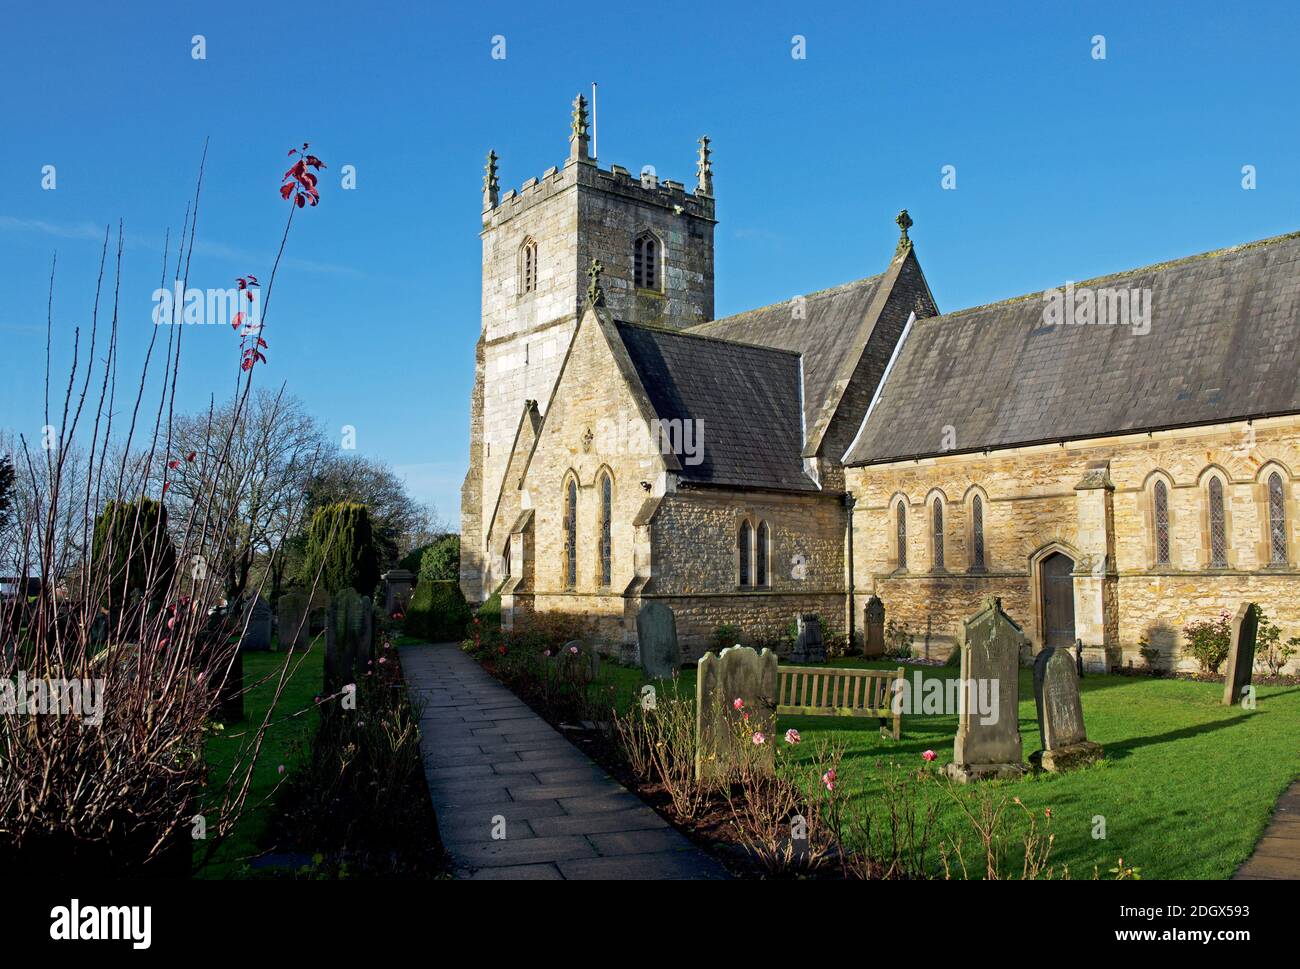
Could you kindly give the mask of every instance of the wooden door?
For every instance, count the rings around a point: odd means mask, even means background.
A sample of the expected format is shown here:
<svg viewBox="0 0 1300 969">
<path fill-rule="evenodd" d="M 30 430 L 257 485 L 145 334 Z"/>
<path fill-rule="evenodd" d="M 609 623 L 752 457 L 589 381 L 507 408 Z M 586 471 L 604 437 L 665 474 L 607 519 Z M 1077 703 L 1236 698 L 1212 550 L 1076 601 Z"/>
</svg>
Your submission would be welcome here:
<svg viewBox="0 0 1300 969">
<path fill-rule="evenodd" d="M 1040 576 L 1044 623 L 1044 646 L 1073 646 L 1075 639 L 1073 582 L 1074 563 L 1067 555 L 1057 552 L 1044 559 L 1040 565 Z"/>
</svg>

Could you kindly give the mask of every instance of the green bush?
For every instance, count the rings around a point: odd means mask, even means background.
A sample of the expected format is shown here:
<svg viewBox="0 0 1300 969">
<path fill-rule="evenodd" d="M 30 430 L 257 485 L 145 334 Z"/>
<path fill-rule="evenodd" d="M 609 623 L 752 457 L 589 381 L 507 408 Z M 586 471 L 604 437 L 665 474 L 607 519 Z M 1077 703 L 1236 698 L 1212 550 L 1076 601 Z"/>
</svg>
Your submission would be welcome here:
<svg viewBox="0 0 1300 969">
<path fill-rule="evenodd" d="M 714 652 L 720 652 L 724 649 L 743 643 L 742 632 L 738 625 L 725 623 L 716 627 L 710 638 L 710 644 Z"/>
<path fill-rule="evenodd" d="M 501 598 L 500 593 L 494 593 L 478 609 L 476 615 L 482 625 L 500 628 L 501 618 Z"/>
<path fill-rule="evenodd" d="M 470 618 L 470 610 L 457 581 L 422 581 L 416 588 L 408 605 L 405 621 L 405 631 L 407 635 L 422 638 L 430 642 L 460 642 L 464 637 Z"/>
<path fill-rule="evenodd" d="M 458 535 L 453 534 L 445 536 L 426 550 L 423 554 L 419 571 L 419 579 L 421 583 L 428 581 L 446 581 L 459 579 L 460 551 L 460 540 Z"/>
<path fill-rule="evenodd" d="M 404 555 L 398 562 L 397 568 L 407 570 L 418 576 L 420 572 L 422 563 L 422 557 L 427 550 L 433 546 L 430 545 L 423 545 L 413 549 Z"/>
<path fill-rule="evenodd" d="M 339 503 L 319 508 L 313 516 L 307 539 L 305 580 L 310 587 L 319 572 L 319 585 L 332 594 L 349 587 L 363 595 L 372 595 L 379 580 L 379 559 L 370 516 L 366 506 L 352 503 Z"/>
<path fill-rule="evenodd" d="M 1198 661 L 1203 672 L 1215 675 L 1226 658 L 1229 649 L 1231 633 L 1231 616 L 1224 610 L 1216 621 L 1196 621 L 1185 626 L 1183 631 L 1188 641 L 1187 652 Z"/>
<path fill-rule="evenodd" d="M 132 592 L 148 593 L 150 599 L 157 600 L 169 586 L 176 568 L 176 553 L 168 531 L 166 509 L 158 502 L 145 498 L 139 502 L 109 501 L 94 525 L 92 555 L 96 580 L 106 583 L 102 603 L 115 617 L 129 601 Z"/>
</svg>

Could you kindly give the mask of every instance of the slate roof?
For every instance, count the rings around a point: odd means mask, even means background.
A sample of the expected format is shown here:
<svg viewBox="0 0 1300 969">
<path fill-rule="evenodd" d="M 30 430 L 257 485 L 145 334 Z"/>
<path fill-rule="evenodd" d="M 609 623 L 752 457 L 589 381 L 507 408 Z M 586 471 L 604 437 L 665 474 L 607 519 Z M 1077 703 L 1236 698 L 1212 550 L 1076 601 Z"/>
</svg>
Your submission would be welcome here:
<svg viewBox="0 0 1300 969">
<path fill-rule="evenodd" d="M 913 326 L 883 384 L 881 393 L 845 463 L 869 464 L 942 453 L 944 425 L 953 425 L 958 452 L 1212 423 L 1265 415 L 1300 412 L 1300 232 L 1078 283 L 1074 287 L 1142 289 L 1151 290 L 1150 332 L 1139 336 L 1127 325 L 1043 325 L 1043 293 L 921 320 Z"/>
<path fill-rule="evenodd" d="M 860 329 L 885 274 L 880 274 L 803 296 L 804 319 L 794 317 L 795 299 L 785 301 L 691 327 L 687 332 L 794 351 L 803 354 L 805 426 L 812 430 L 836 388 L 836 379 L 847 356 L 865 345 L 867 335 Z"/>
<path fill-rule="evenodd" d="M 817 491 L 817 485 L 803 472 L 802 451 L 800 360 L 796 352 L 726 341 L 675 330 L 618 322 L 614 325 L 659 420 L 695 420 L 702 426 L 702 462 L 691 465 L 686 455 L 679 455 L 681 479 L 702 484 L 782 490 Z"/>
</svg>

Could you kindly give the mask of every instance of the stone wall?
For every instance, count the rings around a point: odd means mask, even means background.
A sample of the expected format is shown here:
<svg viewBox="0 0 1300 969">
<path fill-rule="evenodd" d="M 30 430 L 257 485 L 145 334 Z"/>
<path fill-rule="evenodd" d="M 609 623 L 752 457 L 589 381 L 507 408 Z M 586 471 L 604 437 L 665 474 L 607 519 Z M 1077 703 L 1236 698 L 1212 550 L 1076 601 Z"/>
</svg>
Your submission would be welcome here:
<svg viewBox="0 0 1300 969">
<path fill-rule="evenodd" d="M 1283 639 L 1300 634 L 1300 502 L 1300 419 L 1292 417 L 1005 450 L 847 469 L 849 486 L 859 501 L 854 511 L 856 580 L 859 610 L 873 591 L 883 599 L 889 618 L 909 623 L 920 644 L 928 637 L 938 653 L 954 640 L 956 621 L 976 611 L 984 595 L 997 595 L 1038 648 L 1042 640 L 1036 561 L 1057 548 L 1076 560 L 1076 629 L 1080 624 L 1080 588 L 1095 579 L 1097 609 L 1113 662 L 1142 666 L 1138 641 L 1144 637 L 1163 651 L 1162 665 L 1190 666 L 1181 654 L 1183 626 L 1194 620 L 1215 618 L 1222 608 L 1234 612 L 1242 600 L 1255 600 L 1283 630 Z M 1276 469 L 1285 478 L 1288 565 L 1268 566 L 1266 479 Z M 1207 489 L 1212 474 L 1221 475 L 1227 504 L 1228 569 L 1210 568 Z M 1152 488 L 1161 476 L 1169 489 L 1170 564 L 1156 565 Z M 983 499 L 986 572 L 971 572 L 970 508 L 975 493 Z M 945 501 L 944 572 L 934 571 L 930 520 L 935 496 Z M 902 496 L 907 502 L 907 570 L 898 569 L 893 508 Z M 1093 465 L 1104 465 L 1110 486 L 1096 491 L 1076 490 Z"/>
</svg>

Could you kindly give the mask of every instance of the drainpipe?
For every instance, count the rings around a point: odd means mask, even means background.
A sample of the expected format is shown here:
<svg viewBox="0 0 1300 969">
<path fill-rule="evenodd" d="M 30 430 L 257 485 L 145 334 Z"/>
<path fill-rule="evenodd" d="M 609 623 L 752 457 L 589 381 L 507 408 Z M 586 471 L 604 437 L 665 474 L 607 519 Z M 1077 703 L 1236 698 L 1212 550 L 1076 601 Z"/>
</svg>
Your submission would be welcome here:
<svg viewBox="0 0 1300 969">
<path fill-rule="evenodd" d="M 854 648 L 856 622 L 853 535 L 853 511 L 856 501 L 851 493 L 846 492 L 843 497 L 843 503 L 846 510 L 847 526 L 848 582 L 848 640 L 850 653 Z"/>
</svg>

